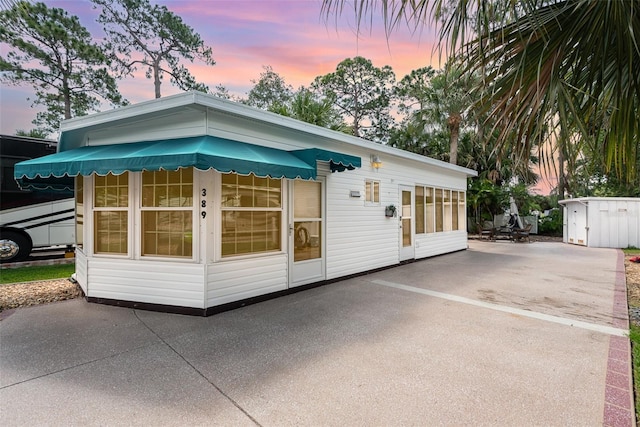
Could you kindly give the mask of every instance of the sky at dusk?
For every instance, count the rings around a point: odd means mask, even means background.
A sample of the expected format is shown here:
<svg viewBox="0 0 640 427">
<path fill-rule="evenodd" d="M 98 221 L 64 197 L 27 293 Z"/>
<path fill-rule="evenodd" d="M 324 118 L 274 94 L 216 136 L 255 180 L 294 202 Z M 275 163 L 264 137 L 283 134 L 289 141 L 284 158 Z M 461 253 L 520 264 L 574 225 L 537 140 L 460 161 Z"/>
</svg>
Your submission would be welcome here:
<svg viewBox="0 0 640 427">
<path fill-rule="evenodd" d="M 216 66 L 206 66 L 201 63 L 187 64 L 193 75 L 212 89 L 218 84 L 225 86 L 232 95 L 245 97 L 263 70 L 263 66 L 270 66 L 296 89 L 301 85 L 308 86 L 315 77 L 334 71 L 338 63 L 345 59 L 359 55 L 370 59 L 376 67 L 392 66 L 398 80 L 412 70 L 429 65 L 440 69 L 439 55 L 434 51 L 435 30 L 426 28 L 416 32 L 406 27 L 401 27 L 387 38 L 382 21 L 374 22 L 357 32 L 354 12 L 348 9 L 340 16 L 327 19 L 321 15 L 321 0 L 166 0 L 157 2 L 165 5 L 198 33 L 212 50 Z M 4 85 L 0 93 L 0 133 L 13 134 L 17 129 L 28 130 L 34 127 L 31 123 L 36 113 L 27 99 L 33 94 L 30 86 L 16 87 Z M 97 40 L 103 37 L 101 26 L 95 22 L 98 15 L 88 0 L 45 0 L 47 6 L 63 8 L 71 15 L 76 15 Z M 150 100 L 154 95 L 152 81 L 142 74 L 138 77 L 121 80 L 119 86 L 121 93 L 132 103 Z M 163 96 L 180 92 L 166 80 L 161 88 Z"/>
<path fill-rule="evenodd" d="M 371 60 L 376 67 L 391 66 L 398 80 L 415 69 L 430 65 L 437 69 L 443 66 L 435 46 L 437 36 L 434 28 L 424 28 L 417 30 L 401 26 L 387 37 L 382 20 L 367 21 L 358 33 L 354 11 L 346 8 L 342 15 L 327 18 L 321 15 L 321 0 L 161 0 L 156 3 L 165 5 L 198 33 L 212 50 L 216 66 L 206 66 L 201 63 L 186 64 L 197 80 L 206 84 L 213 90 L 218 83 L 227 88 L 232 95 L 245 98 L 265 66 L 270 66 L 296 89 L 301 85 L 308 86 L 315 77 L 335 71 L 337 64 L 347 58 L 362 56 Z M 35 127 L 31 122 L 38 111 L 31 107 L 32 88 L 28 86 L 16 87 L 3 85 L 0 89 L 0 133 L 12 135 L 17 130 L 29 130 Z M 50 7 L 59 7 L 76 16 L 98 41 L 103 37 L 101 26 L 95 21 L 99 13 L 88 0 L 43 0 Z M 138 76 L 119 81 L 119 88 L 124 97 L 134 104 L 154 98 L 153 81 L 145 78 L 142 71 Z M 555 183 L 555 178 L 541 180 L 534 191 L 546 194 Z M 167 78 L 161 88 L 163 97 L 180 91 L 171 85 Z M 109 105 L 104 104 L 103 110 L 110 109 Z M 0 46 L 4 55 L 7 48 Z"/>
</svg>

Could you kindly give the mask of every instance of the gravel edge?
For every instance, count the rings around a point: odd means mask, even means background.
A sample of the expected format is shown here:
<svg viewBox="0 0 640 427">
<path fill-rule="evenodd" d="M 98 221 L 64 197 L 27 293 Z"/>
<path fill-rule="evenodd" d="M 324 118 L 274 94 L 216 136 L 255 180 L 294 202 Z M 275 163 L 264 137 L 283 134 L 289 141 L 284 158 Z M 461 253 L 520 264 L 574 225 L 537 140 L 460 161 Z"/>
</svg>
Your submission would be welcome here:
<svg viewBox="0 0 640 427">
<path fill-rule="evenodd" d="M 68 279 L 51 280 L 30 282 L 0 285 L 0 312 L 22 307 L 25 307 L 72 299 L 82 297 L 83 293 L 79 285 Z"/>
</svg>

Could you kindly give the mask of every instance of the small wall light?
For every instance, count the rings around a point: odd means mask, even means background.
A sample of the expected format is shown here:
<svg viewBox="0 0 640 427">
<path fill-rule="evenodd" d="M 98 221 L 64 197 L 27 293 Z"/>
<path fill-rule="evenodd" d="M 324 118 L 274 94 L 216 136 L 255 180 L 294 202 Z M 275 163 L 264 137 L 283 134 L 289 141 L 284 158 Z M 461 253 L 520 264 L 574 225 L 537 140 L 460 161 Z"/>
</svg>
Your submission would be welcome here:
<svg viewBox="0 0 640 427">
<path fill-rule="evenodd" d="M 378 169 L 382 166 L 382 162 L 378 155 L 371 155 L 371 164 L 373 168 Z"/>
</svg>

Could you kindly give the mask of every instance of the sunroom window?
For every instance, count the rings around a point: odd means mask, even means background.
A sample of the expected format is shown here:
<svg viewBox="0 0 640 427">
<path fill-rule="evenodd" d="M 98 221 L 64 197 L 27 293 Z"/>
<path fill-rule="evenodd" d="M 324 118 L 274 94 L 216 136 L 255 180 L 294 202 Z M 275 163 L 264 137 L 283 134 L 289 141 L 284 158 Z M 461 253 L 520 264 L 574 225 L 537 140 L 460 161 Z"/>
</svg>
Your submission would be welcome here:
<svg viewBox="0 0 640 427">
<path fill-rule="evenodd" d="M 435 233 L 435 207 L 434 192 L 434 188 L 430 187 L 425 187 L 425 198 L 426 206 L 425 204 L 426 224 L 426 233 Z"/>
<path fill-rule="evenodd" d="M 129 174 L 126 172 L 117 176 L 110 173 L 105 176 L 94 176 L 94 252 L 100 254 L 113 254 L 126 255 L 128 251 L 128 221 L 129 187 Z"/>
<path fill-rule="evenodd" d="M 425 233 L 425 188 L 421 186 L 415 186 L 415 230 L 416 234 L 421 234 Z"/>
<path fill-rule="evenodd" d="M 82 175 L 78 175 L 75 179 L 75 222 L 76 244 L 76 248 L 83 248 L 84 242 L 84 178 Z"/>
<path fill-rule="evenodd" d="M 443 224 L 443 189 L 437 188 L 435 190 L 435 219 L 436 227 L 435 231 L 440 232 L 444 231 Z"/>
<path fill-rule="evenodd" d="M 415 205 L 416 219 L 415 224 L 416 234 L 464 230 L 466 229 L 465 193 L 447 189 L 429 187 L 415 186 Z"/>
<path fill-rule="evenodd" d="M 451 194 L 451 190 L 445 189 L 443 191 L 443 221 L 444 231 L 452 231 L 452 209 Z"/>
<path fill-rule="evenodd" d="M 262 178 L 251 175 L 245 176 L 232 173 L 222 175 L 221 203 L 222 231 L 221 241 L 223 257 L 238 255 L 281 251 L 282 185 L 280 179 L 268 178 Z"/>
<path fill-rule="evenodd" d="M 193 254 L 193 168 L 174 171 L 142 171 L 142 201 L 141 205 L 142 251 L 142 256 L 158 256 L 191 258 Z"/>
</svg>

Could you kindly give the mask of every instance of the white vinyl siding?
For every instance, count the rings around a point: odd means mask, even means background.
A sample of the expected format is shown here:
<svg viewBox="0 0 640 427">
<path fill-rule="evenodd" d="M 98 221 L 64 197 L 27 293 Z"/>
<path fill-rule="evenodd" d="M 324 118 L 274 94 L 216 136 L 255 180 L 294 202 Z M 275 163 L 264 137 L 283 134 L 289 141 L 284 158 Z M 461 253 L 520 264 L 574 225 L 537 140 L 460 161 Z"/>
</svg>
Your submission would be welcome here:
<svg viewBox="0 0 640 427">
<path fill-rule="evenodd" d="M 162 262 L 147 260 L 129 260 L 93 258 L 89 260 L 88 267 L 90 282 L 87 295 L 91 297 L 156 304 L 160 304 L 196 308 L 204 308 L 204 273 L 205 265 L 192 263 Z"/>
<path fill-rule="evenodd" d="M 380 183 L 380 206 L 376 208 L 364 205 L 362 199 L 348 197 L 358 179 L 368 179 L 372 171 L 364 161 L 361 169 L 328 175 L 326 179 L 327 203 L 326 227 L 327 231 L 327 280 L 399 263 L 399 247 L 398 218 L 385 218 L 384 207 L 392 204 L 399 207 L 398 192 L 398 184 L 414 186 L 424 183 L 430 183 L 427 188 L 446 188 L 460 192 L 466 189 L 466 177 L 459 174 L 443 173 L 434 167 L 416 166 L 407 161 L 398 161 L 392 158 L 384 158 L 383 165 L 376 173 L 376 178 Z M 466 226 L 460 230 L 433 234 L 427 238 L 425 234 L 416 235 L 416 258 L 424 258 L 467 248 Z M 361 152 L 350 152 L 363 158 L 368 158 L 368 154 Z M 458 207 L 464 212 L 463 206 Z"/>
<path fill-rule="evenodd" d="M 416 235 L 416 244 L 415 255 L 416 259 L 430 257 L 466 249 L 467 247 L 467 232 L 458 230 L 446 233 L 440 233 Z"/>
<path fill-rule="evenodd" d="M 77 282 L 82 289 L 85 295 L 88 295 L 87 281 L 88 277 L 88 268 L 87 270 L 88 259 L 87 257 L 81 248 L 77 248 L 75 254 L 75 278 Z"/>
<path fill-rule="evenodd" d="M 208 307 L 219 305 L 287 289 L 287 254 L 273 254 L 267 256 L 249 259 L 227 260 L 209 265 L 207 269 L 207 288 L 206 299 Z"/>
</svg>

